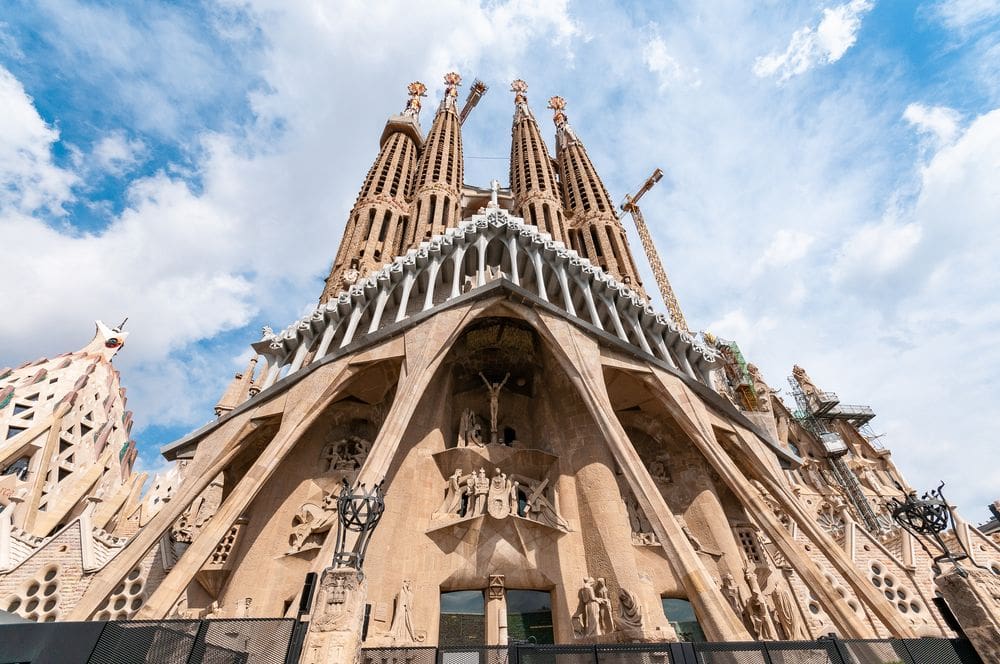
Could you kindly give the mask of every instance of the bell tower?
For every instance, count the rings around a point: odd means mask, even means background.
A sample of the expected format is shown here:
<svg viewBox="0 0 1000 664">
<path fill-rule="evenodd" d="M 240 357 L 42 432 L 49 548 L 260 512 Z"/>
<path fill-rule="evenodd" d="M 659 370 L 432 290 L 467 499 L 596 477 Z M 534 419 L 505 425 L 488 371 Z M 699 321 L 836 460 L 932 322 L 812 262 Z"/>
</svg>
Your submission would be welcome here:
<svg viewBox="0 0 1000 664">
<path fill-rule="evenodd" d="M 419 81 L 408 85 L 409 98 L 406 107 L 401 114 L 390 117 L 381 136 L 379 154 L 369 171 L 348 220 L 340 246 L 320 300 L 324 302 L 351 285 L 359 278 L 400 254 L 408 220 L 407 196 L 412 186 L 422 140 L 419 118 L 421 98 L 425 96 L 426 86 Z"/>
<path fill-rule="evenodd" d="M 553 120 L 556 126 L 557 158 L 566 212 L 569 217 L 569 244 L 582 255 L 633 289 L 644 294 L 640 277 L 627 243 L 625 232 L 615 213 L 610 197 L 590 159 L 584 146 L 569 124 L 565 113 L 566 101 L 561 97 L 555 96 L 549 99 L 549 106 L 554 112 Z"/>
<path fill-rule="evenodd" d="M 510 165 L 510 184 L 514 202 L 513 212 L 541 230 L 550 234 L 554 240 L 570 244 L 566 233 L 565 218 L 557 178 L 548 150 L 543 140 L 536 121 L 528 106 L 526 93 L 528 86 L 523 80 L 517 79 L 511 83 L 511 91 L 515 93 L 515 110 L 513 120 Z"/>
<path fill-rule="evenodd" d="M 457 105 L 458 88 L 462 77 L 454 71 L 445 75 L 446 89 L 418 163 L 415 189 L 410 207 L 410 215 L 413 222 L 409 231 L 404 235 L 401 247 L 403 251 L 434 235 L 443 233 L 448 227 L 457 225 L 459 221 L 461 193 L 464 171 L 460 120 Z"/>
</svg>

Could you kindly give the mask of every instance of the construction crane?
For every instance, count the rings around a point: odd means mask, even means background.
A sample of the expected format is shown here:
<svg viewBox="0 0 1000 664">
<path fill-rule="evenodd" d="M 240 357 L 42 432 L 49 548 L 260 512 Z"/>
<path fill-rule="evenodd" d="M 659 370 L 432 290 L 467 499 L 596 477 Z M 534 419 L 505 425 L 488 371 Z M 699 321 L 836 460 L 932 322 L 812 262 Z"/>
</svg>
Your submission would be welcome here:
<svg viewBox="0 0 1000 664">
<path fill-rule="evenodd" d="M 686 332 L 690 331 L 651 237 L 637 202 L 664 176 L 662 172 L 658 167 L 635 193 L 627 195 L 621 205 L 621 210 L 631 215 L 635 224 L 649 264 L 653 273 L 662 297 L 674 321 Z"/>
<path fill-rule="evenodd" d="M 476 78 L 469 90 L 467 98 L 459 116 L 460 124 L 463 124 L 472 110 L 478 103 L 484 94 L 488 91 L 488 87 L 480 80 Z"/>
</svg>

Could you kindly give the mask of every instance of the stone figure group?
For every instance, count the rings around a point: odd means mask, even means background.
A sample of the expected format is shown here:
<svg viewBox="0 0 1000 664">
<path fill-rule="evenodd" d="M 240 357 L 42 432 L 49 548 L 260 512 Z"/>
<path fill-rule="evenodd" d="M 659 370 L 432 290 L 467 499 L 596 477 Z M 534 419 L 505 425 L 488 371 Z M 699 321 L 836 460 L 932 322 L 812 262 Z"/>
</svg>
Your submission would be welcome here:
<svg viewBox="0 0 1000 664">
<path fill-rule="evenodd" d="M 795 640 L 809 639 L 792 596 L 773 576 L 763 589 L 758 581 L 756 570 L 748 568 L 744 574 L 744 579 L 749 592 L 746 596 L 731 574 L 724 574 L 721 583 L 721 591 L 739 617 L 757 640 L 776 640 L 780 638 Z M 779 637 L 778 631 L 779 626 L 782 633 Z"/>
<path fill-rule="evenodd" d="M 612 633 L 615 629 L 615 624 L 612 612 L 612 607 L 608 589 L 604 578 L 596 579 L 589 577 L 584 579 L 583 585 L 578 593 L 578 608 L 571 618 L 575 636 L 580 637 L 600 636 Z"/>
<path fill-rule="evenodd" d="M 496 468 L 492 477 L 488 477 L 483 467 L 465 475 L 462 469 L 458 469 L 448 478 L 443 502 L 435 513 L 435 517 L 458 518 L 471 518 L 486 515 L 499 519 L 512 515 L 533 520 L 553 528 L 569 531 L 568 523 L 558 514 L 556 509 L 544 494 L 549 480 L 538 481 L 513 474 L 509 475 Z"/>
</svg>

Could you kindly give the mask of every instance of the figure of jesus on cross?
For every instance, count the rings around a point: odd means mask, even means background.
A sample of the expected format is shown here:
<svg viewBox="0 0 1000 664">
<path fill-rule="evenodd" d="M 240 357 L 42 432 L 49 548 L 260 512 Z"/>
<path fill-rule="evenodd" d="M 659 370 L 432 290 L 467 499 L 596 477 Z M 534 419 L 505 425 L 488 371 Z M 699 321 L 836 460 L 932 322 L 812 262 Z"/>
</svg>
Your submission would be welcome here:
<svg viewBox="0 0 1000 664">
<path fill-rule="evenodd" d="M 499 393 L 511 375 L 507 373 L 502 381 L 498 383 L 491 383 L 480 371 L 479 375 L 484 382 L 490 395 L 490 412 L 491 434 L 490 444 L 498 444 L 498 423 Z"/>
</svg>

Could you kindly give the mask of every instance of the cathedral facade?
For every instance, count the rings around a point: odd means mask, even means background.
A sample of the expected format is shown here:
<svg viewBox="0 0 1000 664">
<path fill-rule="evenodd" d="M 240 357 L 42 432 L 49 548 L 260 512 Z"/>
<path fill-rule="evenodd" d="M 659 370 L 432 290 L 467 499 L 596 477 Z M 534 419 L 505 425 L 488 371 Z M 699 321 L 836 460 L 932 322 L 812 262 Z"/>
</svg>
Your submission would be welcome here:
<svg viewBox="0 0 1000 664">
<path fill-rule="evenodd" d="M 922 542 L 895 524 L 884 504 L 910 488 L 867 425 L 875 413 L 819 388 L 800 366 L 789 379 L 795 405 L 785 404 L 733 342 L 696 334 L 650 302 L 611 198 L 567 116 L 565 99 L 552 97 L 556 158 L 552 158 L 522 81 L 515 81 L 509 186 L 473 187 L 463 181 L 461 77 L 451 73 L 426 136 L 418 121 L 426 88 L 413 82 L 404 111 L 388 119 L 315 310 L 278 333 L 266 327 L 248 370 L 236 376 L 216 408 L 216 420 L 161 450 L 176 468 L 141 500 L 130 470 L 135 454 L 111 358 L 124 333 L 101 326 L 93 344 L 75 354 L 0 373 L 0 608 L 33 620 L 164 619 L 174 617 L 300 617 L 311 622 L 303 661 L 348 661 L 363 647 L 505 644 L 513 640 L 566 644 L 690 641 L 809 640 L 833 633 L 849 639 L 955 635 L 933 581 L 942 571 Z M 371 536 L 361 569 L 337 564 L 338 496 L 344 484 L 384 490 L 384 514 Z M 1000 575 L 1000 546 L 961 519 L 949 537 L 968 547 L 976 564 Z"/>
</svg>

